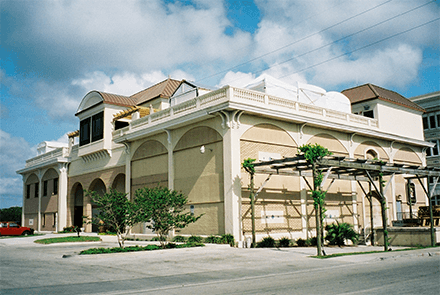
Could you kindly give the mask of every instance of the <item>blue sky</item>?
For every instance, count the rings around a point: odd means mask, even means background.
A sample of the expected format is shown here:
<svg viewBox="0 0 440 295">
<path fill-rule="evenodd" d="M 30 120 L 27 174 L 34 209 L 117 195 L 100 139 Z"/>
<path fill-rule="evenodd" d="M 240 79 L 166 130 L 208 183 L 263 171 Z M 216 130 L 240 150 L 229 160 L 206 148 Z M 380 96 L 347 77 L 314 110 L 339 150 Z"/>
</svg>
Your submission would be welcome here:
<svg viewBox="0 0 440 295">
<path fill-rule="evenodd" d="M 47 1 L 2 0 L 1 4 L 1 53 L 0 156 L 0 208 L 21 204 L 22 179 L 15 171 L 24 167 L 25 159 L 36 155 L 36 145 L 44 140 L 67 142 L 66 133 L 78 129 L 78 121 L 74 114 L 84 94 L 94 89 L 117 94 L 130 95 L 167 78 L 186 79 L 213 86 L 231 85 L 243 86 L 264 72 L 291 84 L 300 81 L 339 91 L 369 82 L 390 89 L 408 97 L 439 91 L 440 3 L 427 0 L 375 0 L 371 1 L 333 0 L 246 0 L 213 1 L 209 0 L 177 1 L 150 0 L 146 1 Z"/>
</svg>

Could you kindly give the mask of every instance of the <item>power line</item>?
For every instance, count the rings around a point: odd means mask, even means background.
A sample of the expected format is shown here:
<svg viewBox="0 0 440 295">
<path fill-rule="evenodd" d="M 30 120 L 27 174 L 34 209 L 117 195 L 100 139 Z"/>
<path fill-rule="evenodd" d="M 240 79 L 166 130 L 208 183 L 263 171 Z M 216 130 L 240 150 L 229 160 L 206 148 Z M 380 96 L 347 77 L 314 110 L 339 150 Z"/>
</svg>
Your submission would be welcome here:
<svg viewBox="0 0 440 295">
<path fill-rule="evenodd" d="M 440 17 L 435 19 L 434 19 L 412 28 L 395 34 L 372 43 L 366 45 L 351 51 L 321 62 L 305 68 L 299 71 L 280 77 L 278 78 L 284 78 L 307 70 L 312 68 L 326 63 L 339 58 L 346 55 L 353 53 L 372 46 L 387 40 L 414 30 L 423 26 L 427 25 L 436 21 L 440 19 Z"/>
<path fill-rule="evenodd" d="M 366 13 L 371 11 L 392 1 L 394 0 L 387 0 L 387 1 L 361 12 L 344 20 L 337 23 L 319 31 L 302 38 L 286 45 L 279 48 L 275 50 L 271 51 L 240 64 L 222 71 L 213 74 L 198 80 L 198 82 L 227 72 L 229 71 L 237 68 L 264 57 L 284 49 L 305 40 L 315 35 L 319 34 L 337 26 L 355 18 Z"/>
<path fill-rule="evenodd" d="M 388 19 L 375 24 L 371 26 L 358 31 L 354 33 L 350 34 L 332 42 L 326 44 L 314 49 L 299 55 L 297 55 L 293 57 L 276 64 L 275 65 L 266 67 L 260 70 L 255 72 L 256 73 L 260 73 L 266 70 L 274 68 L 293 60 L 299 58 L 329 46 L 348 38 L 378 26 L 382 24 L 397 18 L 414 11 L 423 7 L 435 1 L 436 0 L 432 0 L 432 1 L 426 3 L 399 14 L 392 17 Z M 228 81 L 228 83 L 239 80 L 241 79 L 236 79 L 234 80 Z"/>
</svg>

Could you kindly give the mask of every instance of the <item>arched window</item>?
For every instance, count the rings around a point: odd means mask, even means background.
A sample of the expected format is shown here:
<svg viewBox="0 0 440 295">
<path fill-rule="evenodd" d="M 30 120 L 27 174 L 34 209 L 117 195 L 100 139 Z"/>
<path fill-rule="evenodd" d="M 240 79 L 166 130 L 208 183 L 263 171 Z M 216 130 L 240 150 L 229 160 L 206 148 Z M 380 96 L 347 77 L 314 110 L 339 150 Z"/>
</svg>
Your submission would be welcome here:
<svg viewBox="0 0 440 295">
<path fill-rule="evenodd" d="M 366 159 L 370 160 L 377 159 L 378 159 L 377 151 L 376 153 L 375 151 L 371 149 L 367 151 L 366 154 Z"/>
</svg>

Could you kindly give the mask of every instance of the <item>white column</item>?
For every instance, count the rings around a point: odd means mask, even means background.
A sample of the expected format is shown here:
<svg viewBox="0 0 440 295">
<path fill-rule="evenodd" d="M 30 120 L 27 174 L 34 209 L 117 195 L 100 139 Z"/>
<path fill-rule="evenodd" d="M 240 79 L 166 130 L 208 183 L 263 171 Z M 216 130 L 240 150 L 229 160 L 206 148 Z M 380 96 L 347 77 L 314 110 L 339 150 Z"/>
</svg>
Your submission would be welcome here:
<svg viewBox="0 0 440 295">
<path fill-rule="evenodd" d="M 68 186 L 68 177 L 67 173 L 68 169 L 68 163 L 60 163 L 58 167 L 59 171 L 58 192 L 58 199 L 57 230 L 62 231 L 67 225 L 67 208 Z"/>
<path fill-rule="evenodd" d="M 242 239 L 242 234 L 240 231 L 240 225 L 241 219 L 239 207 L 241 196 L 241 174 L 240 151 L 240 139 L 238 130 L 233 128 L 228 128 L 223 137 L 223 155 L 224 177 L 224 197 L 225 219 L 225 232 L 233 235 L 237 242 Z"/>
<path fill-rule="evenodd" d="M 127 194 L 127 198 L 130 199 L 131 199 L 131 157 L 130 145 L 132 145 L 128 142 L 126 142 L 125 144 L 124 142 L 125 148 L 125 158 L 126 162 L 125 169 L 125 193 Z"/>
<path fill-rule="evenodd" d="M 353 221 L 353 226 L 355 231 L 358 232 L 359 230 L 359 224 L 357 206 L 357 182 L 352 180 L 351 182 L 350 180 L 351 186 L 352 201 Z M 354 134 L 347 134 L 348 138 L 347 143 L 349 155 L 349 158 L 354 158 L 354 153 L 353 142 Z M 364 226 L 365 228 L 365 224 L 364 222 Z"/>
<path fill-rule="evenodd" d="M 173 151 L 173 147 L 172 140 L 171 131 L 167 130 L 165 130 L 167 134 L 167 140 L 168 160 L 168 188 L 171 190 L 175 189 L 174 188 L 174 168 Z"/>
<path fill-rule="evenodd" d="M 38 179 L 39 183 L 38 192 L 38 224 L 37 229 L 40 233 L 41 229 L 41 207 L 42 189 L 42 172 L 40 169 L 38 172 Z"/>
<path fill-rule="evenodd" d="M 358 232 L 359 230 L 358 214 L 357 207 L 357 192 L 356 187 L 357 189 L 357 184 L 355 181 L 351 181 L 352 200 L 353 220 L 353 226 L 355 231 Z"/>
<path fill-rule="evenodd" d="M 25 223 L 25 208 L 26 196 L 27 192 L 26 179 L 24 175 L 22 175 L 23 185 L 23 197 L 22 195 L 23 201 L 22 211 L 21 224 L 23 226 L 28 226 Z"/>
</svg>

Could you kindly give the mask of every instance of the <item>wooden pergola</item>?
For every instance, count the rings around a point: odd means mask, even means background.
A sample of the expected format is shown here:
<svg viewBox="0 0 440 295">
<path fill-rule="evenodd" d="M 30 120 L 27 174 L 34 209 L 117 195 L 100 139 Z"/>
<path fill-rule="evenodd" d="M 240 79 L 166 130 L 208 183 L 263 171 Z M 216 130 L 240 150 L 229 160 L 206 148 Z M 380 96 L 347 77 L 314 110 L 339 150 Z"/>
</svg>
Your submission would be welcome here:
<svg viewBox="0 0 440 295">
<path fill-rule="evenodd" d="M 356 181 L 369 201 L 371 209 L 373 197 L 377 199 L 381 205 L 382 220 L 384 235 L 384 250 L 388 252 L 388 237 L 386 217 L 386 200 L 385 195 L 390 186 L 391 180 L 385 184 L 384 177 L 390 177 L 390 180 L 396 175 L 403 174 L 410 176 L 406 179 L 417 179 L 424 191 L 429 201 L 429 206 L 431 233 L 431 245 L 435 246 L 435 237 L 432 204 L 431 199 L 440 177 L 440 168 L 425 167 L 413 165 L 393 163 L 389 163 L 379 160 L 357 159 L 334 156 L 328 156 L 316 161 L 317 167 L 322 172 L 324 176 L 322 183 L 323 185 L 327 179 L 332 179 L 327 189 L 338 179 Z M 312 191 L 312 187 L 306 177 L 312 177 L 312 165 L 307 161 L 303 155 L 268 161 L 253 163 L 255 174 L 265 174 L 270 175 L 255 194 L 251 194 L 251 206 L 254 206 L 254 202 L 259 193 L 272 175 L 282 175 L 302 177 Z M 429 192 L 421 178 L 434 177 L 434 184 Z M 252 208 L 252 227 L 253 242 L 255 242 L 255 223 L 254 208 Z M 368 193 L 362 185 L 361 181 L 370 183 L 370 189 Z M 371 241 L 374 243 L 374 234 Z M 370 190 L 374 187 L 374 191 Z M 372 219 L 373 214 L 370 214 Z"/>
</svg>

